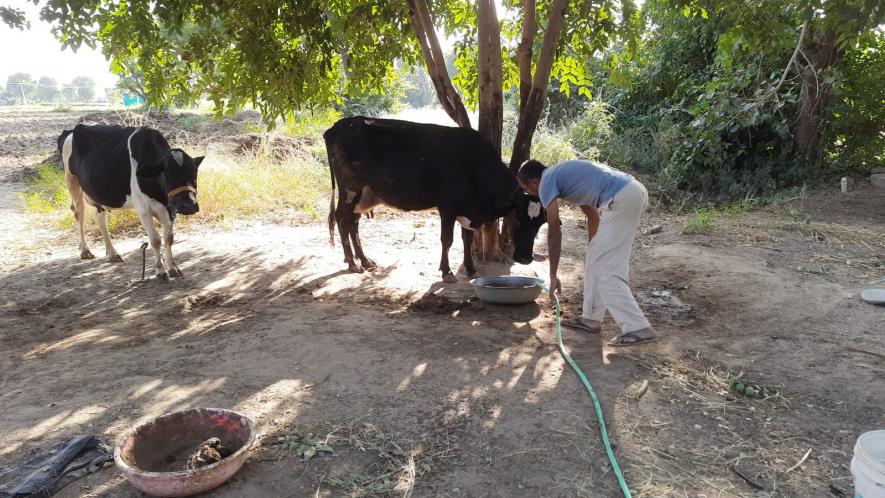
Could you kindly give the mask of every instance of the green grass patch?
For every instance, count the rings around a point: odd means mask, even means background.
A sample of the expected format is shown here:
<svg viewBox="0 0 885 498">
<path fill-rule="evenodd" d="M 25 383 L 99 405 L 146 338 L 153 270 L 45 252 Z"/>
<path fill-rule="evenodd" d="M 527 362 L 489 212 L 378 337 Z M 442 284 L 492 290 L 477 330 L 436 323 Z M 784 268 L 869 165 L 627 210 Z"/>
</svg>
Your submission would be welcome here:
<svg viewBox="0 0 885 498">
<path fill-rule="evenodd" d="M 697 209 L 692 217 L 688 218 L 684 226 L 683 233 L 701 233 L 708 232 L 714 229 L 717 220 L 721 218 L 733 219 L 741 216 L 745 214 L 758 203 L 753 199 L 725 204 L 718 206 L 710 206 Z"/>
<path fill-rule="evenodd" d="M 209 115 L 201 114 L 182 114 L 176 117 L 176 122 L 181 128 L 186 129 L 191 129 L 195 128 L 199 124 L 204 123 L 209 121 L 213 118 Z"/>
<path fill-rule="evenodd" d="M 306 153 L 276 161 L 268 153 L 262 151 L 243 157 L 209 157 L 198 178 L 200 213 L 190 218 L 178 217 L 178 223 L 207 222 L 230 228 L 233 220 L 262 217 L 274 212 L 301 211 L 316 219 L 325 216 L 321 211 L 328 199 L 330 184 L 328 168 L 315 154 Z M 67 229 L 75 228 L 75 219 L 70 209 L 70 199 L 64 180 L 64 173 L 54 165 L 46 163 L 38 166 L 35 175 L 29 180 L 26 191 L 20 194 L 26 214 L 39 224 L 48 223 Z M 129 233 L 140 228 L 140 221 L 133 209 L 111 210 L 108 216 L 108 226 L 111 234 Z M 96 233 L 94 208 L 86 206 L 86 230 Z"/>
<path fill-rule="evenodd" d="M 26 191 L 19 194 L 23 201 L 26 212 L 45 214 L 63 209 L 67 210 L 70 204 L 69 196 L 64 181 L 64 171 L 50 163 L 42 163 L 37 165 L 35 175 L 30 179 Z"/>
<path fill-rule="evenodd" d="M 707 208 L 702 208 L 696 211 L 695 215 L 688 219 L 685 223 L 683 233 L 705 233 L 713 230 L 714 226 L 714 220 L 719 216 L 719 212 L 715 209 Z"/>
<path fill-rule="evenodd" d="M 36 174 L 27 181 L 27 189 L 18 195 L 22 200 L 25 213 L 34 219 L 34 223 L 48 223 L 64 229 L 74 228 L 76 224 L 75 217 L 70 209 L 71 201 L 65 183 L 63 170 L 51 163 L 41 163 L 36 168 Z M 127 232 L 140 226 L 140 221 L 133 210 L 120 210 L 108 212 L 108 226 L 111 233 Z M 95 208 L 87 206 L 85 210 L 87 229 L 94 226 L 95 214 Z"/>
</svg>

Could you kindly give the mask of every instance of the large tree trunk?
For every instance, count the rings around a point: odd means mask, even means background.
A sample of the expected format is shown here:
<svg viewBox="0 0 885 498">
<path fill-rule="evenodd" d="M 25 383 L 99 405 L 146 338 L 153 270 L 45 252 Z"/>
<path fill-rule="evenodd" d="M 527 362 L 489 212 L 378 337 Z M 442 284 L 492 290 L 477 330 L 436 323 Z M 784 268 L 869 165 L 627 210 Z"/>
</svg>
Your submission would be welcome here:
<svg viewBox="0 0 885 498">
<path fill-rule="evenodd" d="M 464 105 L 453 85 L 446 69 L 444 56 L 441 50 L 426 0 L 407 0 L 409 15 L 413 29 L 418 39 L 429 75 L 436 91 L 439 100 L 445 111 L 460 127 L 471 128 L 468 114 Z"/>
<path fill-rule="evenodd" d="M 478 11 L 477 16 L 479 59 L 479 104 L 478 131 L 493 144 L 500 156 L 503 126 L 502 56 L 501 52 L 500 33 L 496 10 L 493 0 L 478 0 Z M 473 250 L 481 261 L 502 260 L 498 228 L 498 222 L 494 221 L 484 225 L 474 240 Z"/>
<path fill-rule="evenodd" d="M 521 110 L 509 168 L 515 172 L 524 161 L 530 157 L 532 139 L 542 111 L 544 99 L 555 55 L 555 51 L 560 38 L 565 14 L 569 0 L 554 0 L 550 13 L 548 26 L 545 32 L 540 53 L 536 64 L 536 68 L 531 87 Z"/>
<path fill-rule="evenodd" d="M 832 30 L 826 30 L 819 36 L 815 36 L 814 30 L 806 37 L 801 51 L 805 64 L 802 75 L 802 83 L 800 97 L 800 108 L 794 133 L 798 151 L 802 158 L 817 167 L 822 160 L 825 126 L 825 116 L 831 87 L 823 83 L 821 74 L 824 70 L 837 64 L 840 55 L 836 43 L 836 33 Z"/>
</svg>

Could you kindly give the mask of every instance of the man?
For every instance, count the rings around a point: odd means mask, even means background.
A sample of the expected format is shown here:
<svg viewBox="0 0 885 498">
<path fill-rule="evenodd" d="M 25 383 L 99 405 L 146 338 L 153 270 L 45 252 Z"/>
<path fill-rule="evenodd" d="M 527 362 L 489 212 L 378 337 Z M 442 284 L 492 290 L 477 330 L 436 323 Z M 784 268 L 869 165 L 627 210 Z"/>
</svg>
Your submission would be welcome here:
<svg viewBox="0 0 885 498">
<path fill-rule="evenodd" d="M 588 241 L 586 251 L 584 282 L 583 315 L 563 321 L 562 325 L 598 334 L 607 309 L 621 329 L 621 334 L 608 344 L 618 347 L 636 345 L 654 340 L 656 334 L 633 296 L 628 284 L 629 262 L 632 246 L 642 213 L 648 205 L 648 195 L 644 186 L 630 175 L 606 166 L 583 160 L 571 160 L 548 168 L 536 160 L 529 160 L 522 165 L 518 173 L 518 180 L 526 191 L 539 197 L 547 211 L 548 231 L 547 239 L 550 269 L 550 292 L 562 291 L 557 275 L 562 237 L 557 198 L 579 206 L 587 217 Z"/>
</svg>

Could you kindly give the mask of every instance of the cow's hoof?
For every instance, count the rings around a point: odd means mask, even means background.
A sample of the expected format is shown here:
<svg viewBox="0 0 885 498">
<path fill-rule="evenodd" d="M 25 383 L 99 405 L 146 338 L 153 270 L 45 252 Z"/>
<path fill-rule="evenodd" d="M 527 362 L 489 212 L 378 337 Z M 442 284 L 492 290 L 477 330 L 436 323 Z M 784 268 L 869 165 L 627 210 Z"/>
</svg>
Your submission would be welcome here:
<svg viewBox="0 0 885 498">
<path fill-rule="evenodd" d="M 183 273 L 177 268 L 172 268 L 168 273 L 170 277 L 178 278 L 183 276 Z"/>
<path fill-rule="evenodd" d="M 455 283 L 457 282 L 457 278 L 450 272 L 443 274 L 443 281 L 447 283 Z"/>
<path fill-rule="evenodd" d="M 81 251 L 80 257 L 85 260 L 88 259 L 94 259 L 94 255 L 87 249 L 85 249 Z"/>
<path fill-rule="evenodd" d="M 158 273 L 156 276 L 157 280 L 159 280 L 165 282 L 169 282 L 170 280 L 169 275 L 166 273 Z"/>
<path fill-rule="evenodd" d="M 352 272 L 353 273 L 362 273 L 364 272 L 363 268 L 355 264 L 351 263 L 348 267 L 348 271 Z"/>
<path fill-rule="evenodd" d="M 366 259 L 366 260 L 362 262 L 362 268 L 365 270 L 369 271 L 373 270 L 377 268 L 377 266 L 375 262 L 369 259 Z"/>
<path fill-rule="evenodd" d="M 116 263 L 120 263 L 124 262 L 123 258 L 118 254 L 113 254 L 108 256 L 108 260 L 111 262 Z"/>
</svg>

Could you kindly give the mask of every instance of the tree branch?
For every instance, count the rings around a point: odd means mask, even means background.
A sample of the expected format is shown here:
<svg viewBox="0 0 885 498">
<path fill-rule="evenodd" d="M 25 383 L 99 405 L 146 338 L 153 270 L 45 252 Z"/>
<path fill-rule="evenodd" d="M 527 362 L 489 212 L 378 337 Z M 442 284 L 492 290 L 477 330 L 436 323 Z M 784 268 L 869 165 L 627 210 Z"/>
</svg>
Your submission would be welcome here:
<svg viewBox="0 0 885 498">
<path fill-rule="evenodd" d="M 510 169 L 515 172 L 522 162 L 529 158 L 533 134 L 538 123 L 543 106 L 543 101 L 549 80 L 557 46 L 560 38 L 566 12 L 569 2 L 568 0 L 554 0 L 551 10 L 547 29 L 545 32 L 531 88 L 523 110 L 520 115 L 510 163 Z"/>
<path fill-rule="evenodd" d="M 531 89 L 532 79 L 531 66 L 535 29 L 535 12 L 536 4 L 535 0 L 525 0 L 524 5 L 524 18 L 521 41 L 518 46 L 518 58 L 520 77 L 520 113 L 524 110 L 529 93 Z"/>
<path fill-rule="evenodd" d="M 447 114 L 461 127 L 471 127 L 468 115 L 461 99 L 454 87 L 445 66 L 445 61 L 432 20 L 426 0 L 407 0 L 411 24 L 421 46 L 423 57 L 440 102 Z"/>
<path fill-rule="evenodd" d="M 790 68 L 797 57 L 801 49 L 802 44 L 808 27 L 808 21 L 805 21 L 802 26 L 797 44 L 792 55 L 790 60 L 785 68 L 783 73 L 778 83 L 771 93 L 776 93 L 780 88 L 783 84 L 786 78 Z"/>
</svg>

